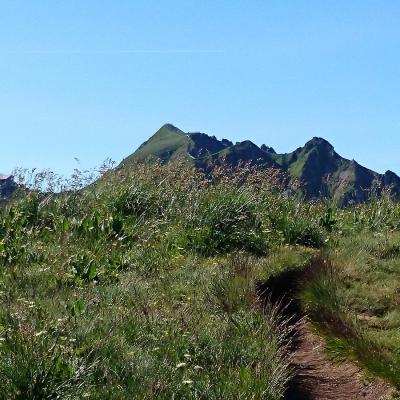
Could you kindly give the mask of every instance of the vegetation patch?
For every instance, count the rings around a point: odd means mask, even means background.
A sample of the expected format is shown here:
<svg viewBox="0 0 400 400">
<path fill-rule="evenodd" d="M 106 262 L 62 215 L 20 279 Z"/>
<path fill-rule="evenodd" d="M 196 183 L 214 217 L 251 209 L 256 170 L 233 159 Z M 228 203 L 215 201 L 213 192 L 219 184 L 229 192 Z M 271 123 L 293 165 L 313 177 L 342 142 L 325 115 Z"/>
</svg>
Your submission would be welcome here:
<svg viewBox="0 0 400 400">
<path fill-rule="evenodd" d="M 84 178 L 62 183 L 63 190 L 57 190 L 51 174 L 47 185 L 41 174 L 40 184 L 19 192 L 0 209 L 0 399 L 77 399 L 172 398 L 213 399 L 230 398 L 279 400 L 286 394 L 293 374 L 289 357 L 291 322 L 282 317 L 280 308 L 262 300 L 263 282 L 269 282 L 274 291 L 282 284 L 283 291 L 299 292 L 298 303 L 327 338 L 330 353 L 357 360 L 372 373 L 387 378 L 398 387 L 398 289 L 398 218 L 400 206 L 389 198 L 380 198 L 361 206 L 341 209 L 324 202 L 308 202 L 286 191 L 278 173 L 249 167 L 236 171 L 215 170 L 211 176 L 189 167 L 185 160 L 167 165 L 136 163 L 130 172 L 122 168 L 105 172 L 96 183 L 89 185 Z M 327 259 L 329 268 L 316 268 L 311 280 L 305 276 L 311 265 Z M 283 287 L 288 282 L 294 283 L 291 288 Z"/>
</svg>

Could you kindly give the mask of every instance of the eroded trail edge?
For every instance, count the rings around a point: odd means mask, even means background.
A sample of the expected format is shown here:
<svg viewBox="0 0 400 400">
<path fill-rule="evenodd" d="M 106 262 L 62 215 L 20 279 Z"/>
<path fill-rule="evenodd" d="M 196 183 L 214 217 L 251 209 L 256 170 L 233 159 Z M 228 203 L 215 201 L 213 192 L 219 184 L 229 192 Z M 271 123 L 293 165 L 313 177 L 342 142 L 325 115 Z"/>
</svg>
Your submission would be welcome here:
<svg viewBox="0 0 400 400">
<path fill-rule="evenodd" d="M 266 301 L 281 307 L 283 318 L 287 319 L 296 324 L 290 346 L 290 359 L 294 372 L 294 376 L 288 386 L 284 399 L 289 400 L 348 400 L 366 399 L 371 400 L 386 400 L 392 398 L 393 391 L 390 385 L 380 379 L 367 379 L 363 370 L 352 361 L 334 361 L 327 354 L 325 350 L 325 340 L 315 332 L 310 321 L 304 314 L 297 296 L 302 285 L 306 280 L 313 279 L 315 271 L 310 270 L 316 266 L 311 265 L 306 268 L 289 270 L 269 279 L 259 287 L 259 292 Z"/>
</svg>

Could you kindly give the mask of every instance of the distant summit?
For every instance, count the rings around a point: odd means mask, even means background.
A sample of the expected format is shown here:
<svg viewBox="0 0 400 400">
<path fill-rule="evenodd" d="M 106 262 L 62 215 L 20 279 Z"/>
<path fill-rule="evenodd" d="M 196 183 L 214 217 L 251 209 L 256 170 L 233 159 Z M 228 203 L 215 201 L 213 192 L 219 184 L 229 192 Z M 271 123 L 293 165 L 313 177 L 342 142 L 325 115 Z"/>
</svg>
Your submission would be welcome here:
<svg viewBox="0 0 400 400">
<path fill-rule="evenodd" d="M 14 178 L 12 175 L 8 175 L 0 174 L 0 200 L 6 199 L 7 198 L 11 196 L 17 188 L 17 184 L 15 183 Z"/>
<path fill-rule="evenodd" d="M 389 186 L 395 195 L 400 196 L 400 177 L 390 170 L 382 175 L 358 164 L 356 161 L 343 158 L 335 150 L 331 143 L 320 137 L 314 137 L 303 146 L 290 153 L 279 154 L 271 147 L 264 144 L 260 147 L 248 140 L 235 144 L 227 139 L 219 140 L 214 136 L 210 136 L 204 133 L 186 133 L 171 124 L 165 124 L 132 154 L 122 161 L 120 168 L 128 168 L 132 162 L 139 161 L 153 162 L 157 160 L 168 162 L 178 158 L 185 158 L 197 167 L 207 171 L 222 163 L 226 163 L 231 166 L 236 166 L 243 161 L 264 168 L 275 168 L 286 172 L 292 180 L 299 180 L 301 184 L 301 190 L 304 196 L 309 199 L 326 198 L 333 199 L 345 204 L 353 202 L 357 203 L 367 200 L 371 189 L 377 187 L 381 189 Z"/>
</svg>

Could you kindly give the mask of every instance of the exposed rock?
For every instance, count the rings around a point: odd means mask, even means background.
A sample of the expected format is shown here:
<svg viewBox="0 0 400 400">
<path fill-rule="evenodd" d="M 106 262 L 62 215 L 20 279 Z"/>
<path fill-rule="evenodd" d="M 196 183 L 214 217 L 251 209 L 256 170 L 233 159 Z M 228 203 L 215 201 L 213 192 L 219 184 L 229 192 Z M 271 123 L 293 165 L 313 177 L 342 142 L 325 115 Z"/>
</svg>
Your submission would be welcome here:
<svg viewBox="0 0 400 400">
<path fill-rule="evenodd" d="M 6 175 L 0 174 L 0 199 L 5 199 L 9 197 L 13 194 L 17 187 L 18 186 L 14 180 L 13 176 L 11 175 Z"/>
</svg>

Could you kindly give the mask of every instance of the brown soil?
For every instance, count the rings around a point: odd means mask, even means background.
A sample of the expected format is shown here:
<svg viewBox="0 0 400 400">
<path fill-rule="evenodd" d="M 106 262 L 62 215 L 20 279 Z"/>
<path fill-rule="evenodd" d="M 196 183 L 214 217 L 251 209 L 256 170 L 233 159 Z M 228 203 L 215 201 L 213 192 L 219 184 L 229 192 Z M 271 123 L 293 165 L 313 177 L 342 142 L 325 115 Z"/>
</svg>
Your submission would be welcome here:
<svg viewBox="0 0 400 400">
<path fill-rule="evenodd" d="M 301 287 L 301 283 L 313 278 L 318 271 L 314 267 L 314 270 L 289 270 L 277 276 L 272 277 L 258 287 L 258 292 L 263 300 L 280 306 L 287 304 L 282 309 L 282 319 L 288 319 L 298 326 L 293 332 L 290 345 L 292 365 L 295 373 L 284 398 L 286 400 L 386 400 L 392 398 L 393 390 L 390 385 L 379 379 L 367 379 L 362 370 L 354 363 L 349 361 L 335 362 L 326 353 L 324 340 L 314 332 L 310 324 L 305 317 L 301 309 L 301 305 L 296 296 Z M 320 261 L 316 265 L 326 265 Z"/>
<path fill-rule="evenodd" d="M 292 356 L 292 363 L 296 373 L 291 386 L 285 397 L 286 400 L 301 400 L 305 399 L 316 400 L 357 400 L 361 399 L 372 400 L 384 400 L 392 398 L 392 390 L 390 386 L 381 380 L 375 379 L 371 380 L 367 380 L 362 370 L 353 363 L 348 361 L 342 362 L 334 362 L 329 358 L 325 352 L 323 339 L 313 332 L 308 322 L 302 322 L 299 327 Z"/>
</svg>

